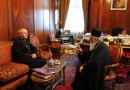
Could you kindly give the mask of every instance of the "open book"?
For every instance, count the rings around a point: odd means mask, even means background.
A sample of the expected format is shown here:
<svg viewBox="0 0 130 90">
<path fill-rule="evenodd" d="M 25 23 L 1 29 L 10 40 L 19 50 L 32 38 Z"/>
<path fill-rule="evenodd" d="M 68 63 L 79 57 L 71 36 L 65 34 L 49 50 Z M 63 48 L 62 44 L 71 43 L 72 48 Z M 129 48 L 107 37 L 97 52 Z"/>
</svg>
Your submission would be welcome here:
<svg viewBox="0 0 130 90">
<path fill-rule="evenodd" d="M 46 69 L 42 68 L 33 68 L 35 69 L 31 69 L 38 73 L 46 75 L 52 74 L 56 73 L 55 70 L 51 70 L 44 68 Z"/>
</svg>

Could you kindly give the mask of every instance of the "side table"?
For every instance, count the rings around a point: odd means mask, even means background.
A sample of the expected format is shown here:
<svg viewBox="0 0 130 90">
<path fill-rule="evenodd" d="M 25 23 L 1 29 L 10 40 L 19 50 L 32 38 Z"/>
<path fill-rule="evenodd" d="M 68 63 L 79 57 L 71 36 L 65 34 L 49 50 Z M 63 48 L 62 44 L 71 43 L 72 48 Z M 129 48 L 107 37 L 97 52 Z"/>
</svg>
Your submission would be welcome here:
<svg viewBox="0 0 130 90">
<path fill-rule="evenodd" d="M 64 86 L 65 84 L 65 69 L 66 63 L 67 62 L 63 61 L 59 64 L 61 65 L 55 65 L 54 69 L 56 72 L 56 73 L 49 76 L 49 77 L 45 79 L 44 76 L 43 74 L 43 76 L 39 76 L 34 74 L 36 72 L 32 73 L 31 78 L 32 82 L 33 80 L 35 90 L 40 90 L 40 85 L 44 84 L 47 85 L 46 89 L 43 90 L 49 90 L 47 89 L 52 90 L 61 82 L 63 82 Z M 49 67 L 46 65 L 41 68 L 47 69 Z"/>
</svg>

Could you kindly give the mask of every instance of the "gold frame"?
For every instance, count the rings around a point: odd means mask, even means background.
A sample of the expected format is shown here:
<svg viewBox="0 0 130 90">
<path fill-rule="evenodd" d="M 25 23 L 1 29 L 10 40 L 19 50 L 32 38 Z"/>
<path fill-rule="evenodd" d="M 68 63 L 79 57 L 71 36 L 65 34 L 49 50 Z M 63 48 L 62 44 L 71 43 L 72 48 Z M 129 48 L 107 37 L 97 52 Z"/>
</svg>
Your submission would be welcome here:
<svg viewBox="0 0 130 90">
<path fill-rule="evenodd" d="M 127 0 L 111 0 L 111 6 L 110 10 L 126 10 L 127 6 Z"/>
</svg>

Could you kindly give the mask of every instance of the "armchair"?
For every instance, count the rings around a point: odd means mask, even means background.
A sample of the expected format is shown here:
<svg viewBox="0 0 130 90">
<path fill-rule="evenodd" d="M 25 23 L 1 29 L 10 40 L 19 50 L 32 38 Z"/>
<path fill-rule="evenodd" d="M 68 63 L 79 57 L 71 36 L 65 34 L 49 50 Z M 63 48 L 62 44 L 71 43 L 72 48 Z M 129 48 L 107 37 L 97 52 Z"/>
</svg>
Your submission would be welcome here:
<svg viewBox="0 0 130 90">
<path fill-rule="evenodd" d="M 122 49 L 120 45 L 118 44 L 114 44 L 110 46 L 109 45 L 110 59 L 110 64 L 106 66 L 105 67 L 106 72 L 107 72 L 104 78 L 104 80 L 105 86 L 109 86 L 109 89 L 111 85 L 112 90 L 114 90 L 114 84 L 116 77 L 116 69 L 119 65 L 119 63 L 121 55 Z M 107 71 L 108 69 L 108 73 Z"/>
<path fill-rule="evenodd" d="M 46 59 L 47 61 L 51 59 L 52 58 L 52 54 L 53 53 L 49 52 L 49 45 L 47 44 L 40 44 L 38 37 L 35 35 L 31 34 L 30 37 L 30 41 L 32 45 L 36 47 L 39 52 L 37 53 Z M 46 50 L 46 51 L 45 52 L 45 50 Z"/>
</svg>

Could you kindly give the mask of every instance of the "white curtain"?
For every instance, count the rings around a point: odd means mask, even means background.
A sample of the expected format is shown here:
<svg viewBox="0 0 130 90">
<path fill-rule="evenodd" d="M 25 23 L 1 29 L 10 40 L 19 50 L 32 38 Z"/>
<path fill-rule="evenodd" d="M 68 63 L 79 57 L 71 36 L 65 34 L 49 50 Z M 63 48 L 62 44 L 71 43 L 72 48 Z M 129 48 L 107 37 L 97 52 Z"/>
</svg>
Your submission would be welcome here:
<svg viewBox="0 0 130 90">
<path fill-rule="evenodd" d="M 64 30 L 70 30 L 71 34 L 74 34 L 76 37 L 77 35 L 75 34 L 78 34 L 84 32 L 84 22 L 83 13 L 82 4 L 82 0 L 70 0 L 70 4 L 68 13 L 67 18 L 65 25 Z"/>
</svg>

